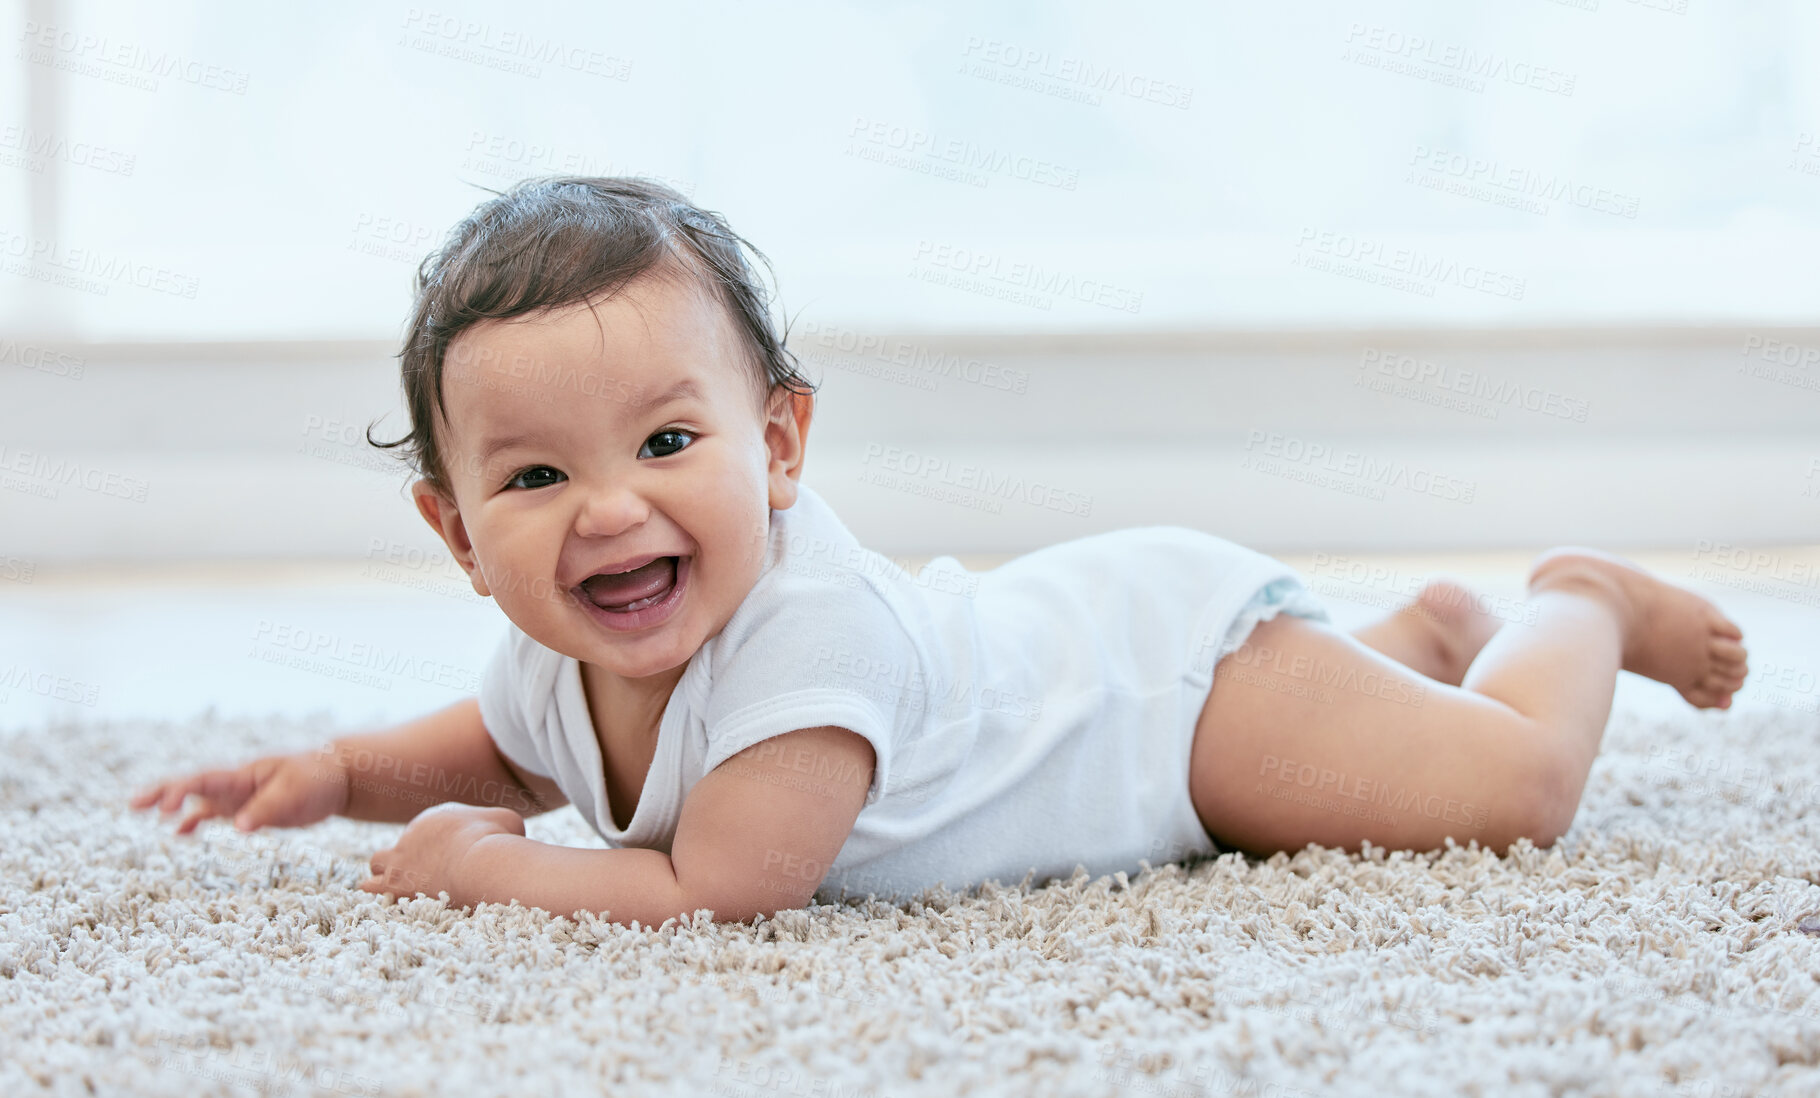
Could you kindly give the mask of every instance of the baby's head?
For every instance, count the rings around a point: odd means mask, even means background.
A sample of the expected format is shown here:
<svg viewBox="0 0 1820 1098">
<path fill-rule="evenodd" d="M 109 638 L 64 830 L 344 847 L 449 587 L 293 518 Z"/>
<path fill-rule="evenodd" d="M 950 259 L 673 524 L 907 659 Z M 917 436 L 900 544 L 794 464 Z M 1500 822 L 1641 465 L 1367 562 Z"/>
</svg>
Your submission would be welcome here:
<svg viewBox="0 0 1820 1098">
<path fill-rule="evenodd" d="M 722 221 L 664 186 L 638 179 L 565 177 L 526 181 L 475 209 L 423 263 L 401 361 L 411 433 L 384 446 L 403 446 L 418 479 L 411 486 L 418 508 L 483 595 L 491 595 L 517 627 L 545 646 L 628 678 L 643 678 L 676 668 L 721 629 L 750 591 L 762 570 L 771 510 L 795 504 L 814 395 L 772 321 L 767 293 L 740 248 L 765 259 Z"/>
</svg>

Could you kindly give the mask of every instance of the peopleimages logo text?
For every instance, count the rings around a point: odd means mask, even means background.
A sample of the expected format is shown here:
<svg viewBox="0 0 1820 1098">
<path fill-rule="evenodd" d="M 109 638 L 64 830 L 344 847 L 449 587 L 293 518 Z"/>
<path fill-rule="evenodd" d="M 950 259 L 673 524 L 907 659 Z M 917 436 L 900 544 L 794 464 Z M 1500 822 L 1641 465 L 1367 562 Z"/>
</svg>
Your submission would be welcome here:
<svg viewBox="0 0 1820 1098">
<path fill-rule="evenodd" d="M 1043 294 L 1071 299 L 1136 314 L 1141 308 L 1143 293 L 1133 289 L 1020 260 L 1010 261 L 996 253 L 971 249 L 925 239 L 920 241 L 913 257 L 915 261 Z"/>
<path fill-rule="evenodd" d="M 1389 271 L 1434 284 L 1445 284 L 1513 300 L 1523 300 L 1527 281 L 1521 277 L 1411 248 L 1394 246 L 1379 240 L 1304 226 L 1298 238 L 1297 247 L 1338 260 Z"/>
<path fill-rule="evenodd" d="M 991 496 L 1017 500 L 1034 506 L 1085 517 L 1091 512 L 1092 497 L 1012 474 L 1000 474 L 978 465 L 870 442 L 861 464 L 874 465 L 902 476 L 922 478 Z"/>
</svg>

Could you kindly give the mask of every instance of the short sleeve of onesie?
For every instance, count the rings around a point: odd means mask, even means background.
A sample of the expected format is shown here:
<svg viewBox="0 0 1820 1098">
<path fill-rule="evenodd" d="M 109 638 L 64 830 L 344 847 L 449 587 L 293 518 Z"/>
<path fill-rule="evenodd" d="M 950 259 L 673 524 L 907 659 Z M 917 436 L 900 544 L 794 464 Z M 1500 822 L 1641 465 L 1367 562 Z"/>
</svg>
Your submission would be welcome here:
<svg viewBox="0 0 1820 1098">
<path fill-rule="evenodd" d="M 501 753 L 518 769 L 547 777 L 555 772 L 550 760 L 544 758 L 530 730 L 538 723 L 526 709 L 527 689 L 541 669 L 553 676 L 555 667 L 543 669 L 533 666 L 540 655 L 547 657 L 551 654 L 530 642 L 517 628 L 509 628 L 482 673 L 479 694 L 479 708 L 484 727 Z"/>
<path fill-rule="evenodd" d="M 808 583 L 794 584 L 749 601 L 717 638 L 703 716 L 707 745 L 705 767 L 710 770 L 737 753 L 764 740 L 791 731 L 826 726 L 842 727 L 863 737 L 874 747 L 876 761 L 865 804 L 876 804 L 888 782 L 899 733 L 895 718 L 908 711 L 920 719 L 926 692 L 925 670 L 913 641 L 885 600 L 868 587 Z M 806 777 L 814 778 L 814 761 L 806 759 Z"/>
</svg>

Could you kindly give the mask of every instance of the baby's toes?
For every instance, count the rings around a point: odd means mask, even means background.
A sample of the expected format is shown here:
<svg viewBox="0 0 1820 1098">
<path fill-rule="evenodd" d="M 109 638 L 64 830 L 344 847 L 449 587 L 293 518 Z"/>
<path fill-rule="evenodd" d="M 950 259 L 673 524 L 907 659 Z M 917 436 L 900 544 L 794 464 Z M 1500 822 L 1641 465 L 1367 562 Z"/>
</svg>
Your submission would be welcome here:
<svg viewBox="0 0 1820 1098">
<path fill-rule="evenodd" d="M 1715 634 L 1710 640 L 1708 647 L 1709 654 L 1715 662 L 1720 664 L 1743 663 L 1747 657 L 1747 651 L 1744 645 L 1735 640 Z"/>
<path fill-rule="evenodd" d="M 1731 708 L 1731 690 L 1698 690 L 1686 698 L 1697 708 Z"/>
<path fill-rule="evenodd" d="M 1738 690 L 1748 678 L 1748 667 L 1741 663 L 1726 663 L 1714 665 L 1709 671 L 1707 677 L 1719 683 L 1725 690 Z"/>
<path fill-rule="evenodd" d="M 1735 623 L 1714 608 L 1711 615 L 1712 632 L 1719 638 L 1728 639 L 1734 642 L 1741 642 L 1743 637 L 1742 629 Z"/>
<path fill-rule="evenodd" d="M 1720 700 L 1728 704 L 1731 698 L 1742 685 L 1744 680 L 1741 676 L 1735 676 L 1728 674 L 1717 674 L 1710 677 L 1706 685 L 1708 690 Z"/>
<path fill-rule="evenodd" d="M 1689 689 L 1682 692 L 1683 697 L 1691 704 L 1699 708 L 1729 708 L 1732 690 L 1727 688 L 1723 680 L 1716 675 L 1708 675 Z"/>
<path fill-rule="evenodd" d="M 1695 689 L 1683 692 L 1682 696 L 1691 705 L 1698 709 L 1714 708 L 1718 707 L 1718 699 L 1703 689 Z"/>
</svg>

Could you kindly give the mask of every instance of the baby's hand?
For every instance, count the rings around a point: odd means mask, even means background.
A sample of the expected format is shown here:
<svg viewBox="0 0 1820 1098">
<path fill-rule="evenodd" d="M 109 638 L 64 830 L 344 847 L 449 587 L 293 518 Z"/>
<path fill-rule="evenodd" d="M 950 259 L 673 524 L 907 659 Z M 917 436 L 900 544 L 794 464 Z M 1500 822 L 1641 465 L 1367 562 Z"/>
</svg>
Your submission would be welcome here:
<svg viewBox="0 0 1820 1098">
<path fill-rule="evenodd" d="M 165 817 L 177 812 L 192 793 L 201 801 L 178 825 L 176 834 L 188 834 L 203 819 L 232 815 L 238 829 L 248 833 L 264 826 L 305 827 L 344 810 L 350 794 L 348 773 L 335 754 L 326 750 L 312 750 L 293 754 L 263 757 L 235 769 L 205 771 L 183 778 L 166 780 L 135 793 L 129 803 L 133 809 L 145 809 L 156 803 Z"/>
<path fill-rule="evenodd" d="M 371 875 L 358 886 L 364 891 L 408 897 L 421 893 L 432 898 L 447 890 L 452 905 L 462 907 L 472 906 L 457 879 L 457 867 L 470 847 L 484 837 L 504 833 L 525 835 L 524 818 L 511 809 L 450 803 L 429 807 L 414 818 L 392 848 L 374 854 L 370 864 Z"/>
</svg>

